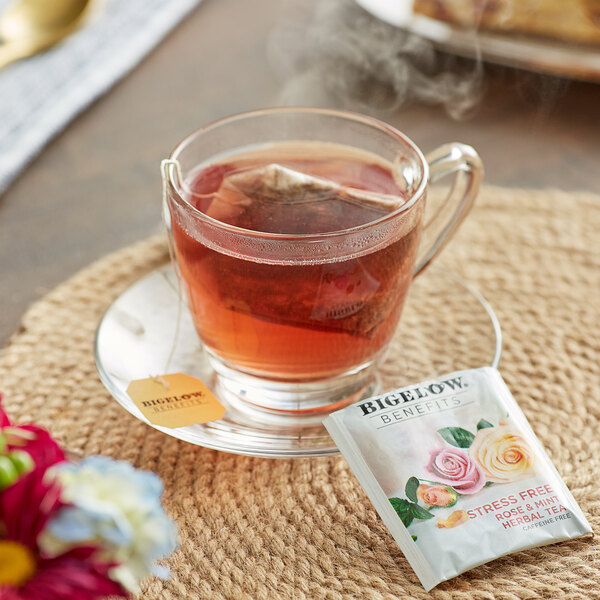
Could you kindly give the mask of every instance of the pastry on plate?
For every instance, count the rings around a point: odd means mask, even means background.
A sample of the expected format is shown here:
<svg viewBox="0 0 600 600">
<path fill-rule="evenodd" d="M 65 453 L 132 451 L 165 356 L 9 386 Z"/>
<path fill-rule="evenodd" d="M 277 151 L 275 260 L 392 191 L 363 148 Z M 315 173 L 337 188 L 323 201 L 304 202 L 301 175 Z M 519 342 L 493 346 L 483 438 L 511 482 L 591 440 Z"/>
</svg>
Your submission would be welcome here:
<svg viewBox="0 0 600 600">
<path fill-rule="evenodd" d="M 517 33 L 542 36 L 571 42 L 600 44 L 600 0 L 414 0 L 414 12 L 442 21 L 458 25 L 470 27 L 476 26 L 484 29 L 506 33 Z"/>
</svg>

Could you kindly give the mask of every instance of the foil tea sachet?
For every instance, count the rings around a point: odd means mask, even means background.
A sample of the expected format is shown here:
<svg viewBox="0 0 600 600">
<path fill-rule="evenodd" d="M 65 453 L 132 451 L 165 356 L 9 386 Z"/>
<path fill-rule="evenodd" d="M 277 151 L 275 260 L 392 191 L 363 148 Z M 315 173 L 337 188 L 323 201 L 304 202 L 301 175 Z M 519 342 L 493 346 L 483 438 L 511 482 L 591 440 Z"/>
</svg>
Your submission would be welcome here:
<svg viewBox="0 0 600 600">
<path fill-rule="evenodd" d="M 426 590 L 467 570 L 503 555 L 593 533 L 590 525 L 549 459 L 497 370 L 487 367 L 457 372 L 356 403 L 332 414 L 323 422 Z"/>
<path fill-rule="evenodd" d="M 388 251 L 351 261 L 335 261 L 317 264 L 288 267 L 281 278 L 269 280 L 268 302 L 264 294 L 248 294 L 241 298 L 223 295 L 220 302 L 228 308 L 273 322 L 328 331 L 343 331 L 355 336 L 371 338 L 379 326 L 396 307 L 395 295 L 389 291 L 399 289 L 398 278 L 413 269 L 403 269 L 403 263 L 414 258 L 408 249 L 412 239 L 410 233 L 405 241 L 389 246 Z M 308 174 L 274 163 L 225 174 L 206 211 L 208 216 L 243 229 L 284 235 L 327 234 L 360 226 L 378 219 L 400 208 L 406 202 L 402 196 L 346 187 L 333 180 Z M 242 286 L 228 285 L 228 289 L 247 289 L 250 270 L 240 267 L 239 272 L 232 268 L 226 273 L 230 282 L 240 279 Z M 255 265 L 253 271 L 258 278 L 254 289 L 261 290 L 265 284 L 261 269 Z M 306 277 L 309 269 L 319 270 L 319 277 Z M 290 286 L 294 287 L 294 295 L 289 294 Z"/>
</svg>

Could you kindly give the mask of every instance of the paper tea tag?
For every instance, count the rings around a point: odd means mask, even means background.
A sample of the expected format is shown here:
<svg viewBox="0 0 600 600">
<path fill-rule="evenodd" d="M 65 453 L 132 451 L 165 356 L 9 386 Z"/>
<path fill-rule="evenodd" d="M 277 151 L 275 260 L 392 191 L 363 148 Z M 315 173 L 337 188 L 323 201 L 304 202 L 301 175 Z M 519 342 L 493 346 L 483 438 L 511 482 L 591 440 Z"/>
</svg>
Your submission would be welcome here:
<svg viewBox="0 0 600 600">
<path fill-rule="evenodd" d="M 423 382 L 356 403 L 332 414 L 323 422 L 427 590 L 441 582 L 502 555 L 591 533 L 590 525 L 552 464 L 497 370 L 488 367 L 455 372 L 435 380 Z"/>
<path fill-rule="evenodd" d="M 153 424 L 169 428 L 174 428 L 221 419 L 225 412 L 225 408 L 216 398 L 203 382 L 191 376 L 180 373 L 169 374 L 131 381 L 127 389 L 127 393 L 149 422 Z"/>
</svg>

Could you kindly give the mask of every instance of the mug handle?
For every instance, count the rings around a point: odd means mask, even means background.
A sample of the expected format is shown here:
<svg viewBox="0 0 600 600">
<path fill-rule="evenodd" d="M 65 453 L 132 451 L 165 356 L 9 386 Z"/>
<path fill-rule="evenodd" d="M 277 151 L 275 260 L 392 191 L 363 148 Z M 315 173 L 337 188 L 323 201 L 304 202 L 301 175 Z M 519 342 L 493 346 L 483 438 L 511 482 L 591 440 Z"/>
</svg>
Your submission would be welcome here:
<svg viewBox="0 0 600 600">
<path fill-rule="evenodd" d="M 429 164 L 429 184 L 433 183 L 449 174 L 455 174 L 453 184 L 447 197 L 432 217 L 424 224 L 422 233 L 425 238 L 422 242 L 413 275 L 415 277 L 422 272 L 439 253 L 452 237 L 470 210 L 478 193 L 483 177 L 483 164 L 478 154 L 470 145 L 454 142 L 439 147 L 426 155 L 426 159 Z M 428 240 L 433 234 L 434 240 Z"/>
</svg>

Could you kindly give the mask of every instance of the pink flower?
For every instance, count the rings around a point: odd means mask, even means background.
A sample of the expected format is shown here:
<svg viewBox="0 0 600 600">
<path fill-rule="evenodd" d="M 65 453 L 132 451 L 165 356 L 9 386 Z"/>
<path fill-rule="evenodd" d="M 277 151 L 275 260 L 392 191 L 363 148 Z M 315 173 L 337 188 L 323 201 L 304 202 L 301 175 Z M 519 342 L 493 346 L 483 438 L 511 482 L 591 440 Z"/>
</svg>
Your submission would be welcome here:
<svg viewBox="0 0 600 600">
<path fill-rule="evenodd" d="M 450 486 L 460 494 L 473 494 L 481 490 L 485 484 L 485 477 L 483 472 L 473 459 L 469 457 L 466 453 L 457 448 L 444 447 L 446 448 L 437 448 L 430 451 L 430 458 L 426 468 L 436 482 L 442 483 Z"/>
<path fill-rule="evenodd" d="M 90 546 L 77 547 L 53 557 L 44 556 L 38 545 L 38 539 L 48 522 L 65 504 L 60 500 L 61 487 L 56 478 L 47 477 L 47 468 L 65 460 L 63 452 L 48 432 L 34 425 L 14 426 L 0 406 L 0 433 L 6 448 L 0 450 L 8 453 L 17 449 L 28 452 L 33 460 L 32 470 L 20 474 L 16 480 L 0 491 L 0 600 L 93 600 L 110 595 L 126 597 L 127 593 L 121 585 L 109 578 L 109 571 L 119 565 L 98 558 L 98 548 Z"/>
<path fill-rule="evenodd" d="M 46 468 L 66 459 L 61 448 L 45 429 L 32 424 L 24 425 L 13 425 L 5 411 L 2 409 L 1 402 L 2 398 L 0 394 L 0 433 L 5 439 L 7 452 L 14 450 L 23 450 L 29 453 L 37 468 Z"/>
<path fill-rule="evenodd" d="M 52 482 L 48 483 L 44 478 L 46 468 L 36 468 L 25 475 L 0 493 L 0 522 L 3 526 L 0 537 L 18 542 L 29 548 L 36 548 L 38 536 L 45 526 L 47 522 L 63 504 L 59 501 L 60 489 L 56 483 Z"/>
<path fill-rule="evenodd" d="M 18 545 L 18 559 L 15 564 L 18 572 L 11 574 L 11 580 L 17 580 L 16 584 L 7 585 L 0 582 L 0 600 L 92 600 L 109 595 L 126 597 L 127 593 L 120 584 L 110 579 L 108 573 L 117 564 L 100 561 L 96 558 L 97 547 L 79 547 L 52 558 L 42 555 L 37 544 L 38 536 L 48 522 L 64 504 L 60 500 L 60 488 L 54 479 L 45 478 L 46 468 L 36 467 L 0 493 L 0 551 L 5 540 Z"/>
<path fill-rule="evenodd" d="M 4 411 L 1 406 L 2 396 L 0 393 L 0 428 L 3 428 L 10 425 L 11 423 L 9 418 L 5 411 Z"/>
<path fill-rule="evenodd" d="M 85 548 L 79 547 L 52 559 L 43 559 L 39 561 L 35 575 L 18 588 L 0 586 L 0 599 L 21 600 L 94 600 L 108 596 L 128 597 L 126 593 L 120 584 L 110 579 L 107 572 L 114 566 L 108 564 L 95 561 L 93 556 L 98 550 L 90 547 Z"/>
</svg>

